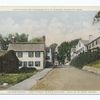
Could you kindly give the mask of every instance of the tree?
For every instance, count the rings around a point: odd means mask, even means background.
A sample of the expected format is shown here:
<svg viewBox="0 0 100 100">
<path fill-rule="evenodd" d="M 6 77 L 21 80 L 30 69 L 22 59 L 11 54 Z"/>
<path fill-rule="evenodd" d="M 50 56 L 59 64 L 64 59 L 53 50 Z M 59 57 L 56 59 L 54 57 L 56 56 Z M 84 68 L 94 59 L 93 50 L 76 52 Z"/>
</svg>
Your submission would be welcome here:
<svg viewBox="0 0 100 100">
<path fill-rule="evenodd" d="M 76 46 L 78 43 L 78 41 L 81 39 L 75 39 L 69 42 L 71 48 Z"/>
<path fill-rule="evenodd" d="M 16 42 L 28 42 L 28 34 L 23 33 L 21 34 L 16 33 L 15 36 Z"/>
<path fill-rule="evenodd" d="M 28 42 L 28 34 L 23 33 L 21 34 L 17 33 L 13 34 L 9 33 L 11 34 L 7 34 L 9 35 L 5 38 L 8 38 L 8 42 L 11 43 L 12 41 L 13 35 L 14 37 L 16 42 Z"/>
<path fill-rule="evenodd" d="M 63 44 L 62 42 L 58 48 L 58 54 L 59 52 L 58 57 L 59 63 L 60 61 L 63 65 L 65 61 L 65 59 L 67 56 L 69 61 L 71 59 L 69 58 L 70 52 L 70 44 L 67 42 L 63 42 Z"/>
<path fill-rule="evenodd" d="M 0 45 L 2 50 L 7 50 L 9 42 L 7 37 L 3 37 L 0 33 Z"/>
<path fill-rule="evenodd" d="M 96 15 L 95 15 L 93 20 L 93 24 L 99 22 L 100 20 L 100 11 L 98 11 Z"/>
<path fill-rule="evenodd" d="M 28 42 L 35 43 L 40 43 L 44 42 L 43 39 L 44 38 L 33 38 Z"/>
<path fill-rule="evenodd" d="M 21 34 L 17 33 L 15 35 L 11 34 L 7 34 L 9 35 L 4 37 L 0 34 L 0 41 L 1 49 L 3 50 L 7 50 L 8 48 L 9 43 L 13 42 L 12 41 L 12 37 L 14 36 L 16 40 L 16 42 L 28 42 L 28 35 L 24 33 Z"/>
<path fill-rule="evenodd" d="M 51 50 L 52 54 L 52 59 L 54 64 L 55 54 L 55 50 L 57 46 L 57 45 L 58 44 L 54 43 L 50 45 Z"/>
<path fill-rule="evenodd" d="M 80 39 L 76 39 L 74 40 L 73 40 L 69 42 L 62 42 L 58 48 L 58 54 L 59 52 L 57 59 L 58 57 L 59 62 L 63 63 L 64 65 L 65 59 L 66 57 L 69 62 L 71 59 L 71 48 L 75 47 Z"/>
</svg>

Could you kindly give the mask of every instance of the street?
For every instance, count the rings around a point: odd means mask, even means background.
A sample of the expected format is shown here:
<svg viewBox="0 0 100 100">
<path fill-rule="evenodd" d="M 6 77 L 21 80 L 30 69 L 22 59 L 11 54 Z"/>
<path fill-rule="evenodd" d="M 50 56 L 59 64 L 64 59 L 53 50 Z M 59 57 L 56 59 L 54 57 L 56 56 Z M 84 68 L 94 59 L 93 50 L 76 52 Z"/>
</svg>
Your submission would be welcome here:
<svg viewBox="0 0 100 100">
<path fill-rule="evenodd" d="M 69 66 L 62 66 L 64 67 L 59 67 L 55 68 L 51 71 L 42 79 L 38 81 L 36 85 L 33 86 L 32 90 L 100 90 L 100 75 L 96 75 L 96 74 L 85 71 L 80 70 L 76 68 Z"/>
</svg>

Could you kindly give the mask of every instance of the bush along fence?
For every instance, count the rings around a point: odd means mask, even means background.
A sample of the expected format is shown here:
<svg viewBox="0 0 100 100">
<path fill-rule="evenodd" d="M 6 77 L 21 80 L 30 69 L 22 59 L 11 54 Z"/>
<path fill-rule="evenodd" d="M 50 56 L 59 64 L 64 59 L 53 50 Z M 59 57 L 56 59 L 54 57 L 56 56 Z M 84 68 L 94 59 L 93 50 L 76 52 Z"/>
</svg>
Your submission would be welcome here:
<svg viewBox="0 0 100 100">
<path fill-rule="evenodd" d="M 95 51 L 90 51 L 84 52 L 80 54 L 71 61 L 70 65 L 74 66 L 81 69 L 82 67 L 83 69 L 83 66 L 95 61 L 100 60 L 100 49 Z"/>
</svg>

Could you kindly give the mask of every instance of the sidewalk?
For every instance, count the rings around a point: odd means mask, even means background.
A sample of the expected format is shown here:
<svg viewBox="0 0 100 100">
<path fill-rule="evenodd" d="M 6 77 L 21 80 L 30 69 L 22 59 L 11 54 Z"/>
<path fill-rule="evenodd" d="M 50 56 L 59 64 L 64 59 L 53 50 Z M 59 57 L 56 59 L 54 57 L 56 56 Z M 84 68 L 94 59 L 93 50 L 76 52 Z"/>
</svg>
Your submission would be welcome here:
<svg viewBox="0 0 100 100">
<path fill-rule="evenodd" d="M 99 74 L 100 76 L 100 68 L 97 68 L 88 66 L 84 66 L 82 69 L 86 71 L 92 72 L 96 74 Z"/>
<path fill-rule="evenodd" d="M 44 77 L 48 74 L 48 72 L 52 70 L 52 68 L 45 68 L 43 71 L 39 72 L 35 75 L 34 75 L 31 77 L 13 86 L 7 89 L 10 90 L 28 90 L 32 88 L 32 86 L 36 84 L 38 80 L 42 79 Z"/>
</svg>

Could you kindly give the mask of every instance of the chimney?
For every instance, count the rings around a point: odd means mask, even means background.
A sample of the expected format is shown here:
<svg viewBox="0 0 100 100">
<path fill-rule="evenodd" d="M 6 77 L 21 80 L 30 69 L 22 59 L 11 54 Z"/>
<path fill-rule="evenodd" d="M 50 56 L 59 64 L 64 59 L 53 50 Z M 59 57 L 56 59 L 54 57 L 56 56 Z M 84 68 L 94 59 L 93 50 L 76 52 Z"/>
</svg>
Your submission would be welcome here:
<svg viewBox="0 0 100 100">
<path fill-rule="evenodd" d="M 93 39 L 93 35 L 89 35 L 89 41 L 92 41 Z"/>
</svg>

